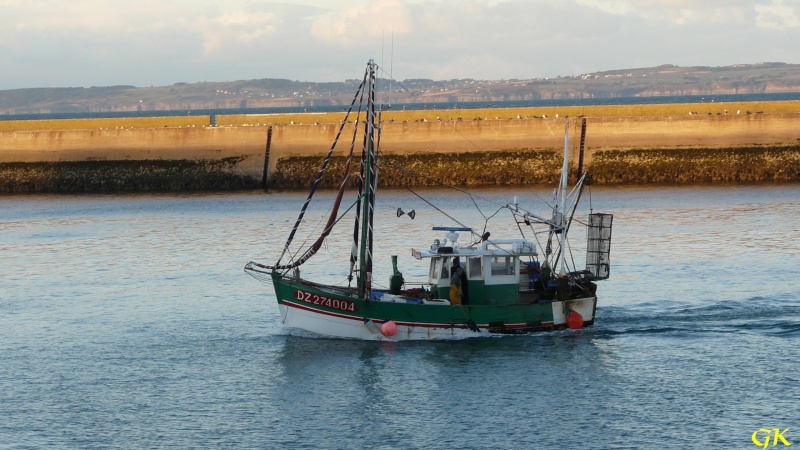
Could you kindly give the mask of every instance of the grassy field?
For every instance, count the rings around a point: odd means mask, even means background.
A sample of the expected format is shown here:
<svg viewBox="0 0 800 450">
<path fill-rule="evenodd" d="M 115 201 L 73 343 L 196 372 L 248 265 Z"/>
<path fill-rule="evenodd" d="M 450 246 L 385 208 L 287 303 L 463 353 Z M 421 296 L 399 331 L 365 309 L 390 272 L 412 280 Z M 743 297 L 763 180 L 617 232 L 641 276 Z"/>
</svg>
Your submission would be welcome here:
<svg viewBox="0 0 800 450">
<path fill-rule="evenodd" d="M 590 117 L 683 116 L 691 113 L 699 115 L 800 113 L 800 101 L 774 101 L 770 102 L 717 102 L 673 104 L 623 105 L 593 106 L 572 106 L 460 109 L 438 109 L 416 110 L 391 109 L 383 111 L 383 121 L 407 122 L 461 120 L 502 120 L 522 118 Z M 231 115 L 217 116 L 217 126 L 252 126 L 274 124 L 290 124 L 339 123 L 344 117 L 344 112 L 328 113 L 267 114 L 259 115 Z"/>
<path fill-rule="evenodd" d="M 183 127 L 201 127 L 210 125 L 210 116 L 167 116 L 165 117 L 152 117 L 76 119 L 36 120 L 0 121 L 0 132 L 48 130 L 78 130 L 101 129 L 140 128 Z"/>
<path fill-rule="evenodd" d="M 596 106 L 560 106 L 505 108 L 404 110 L 400 104 L 383 112 L 383 122 L 424 122 L 470 120 L 501 120 L 531 118 L 600 117 L 630 117 L 704 115 L 715 115 L 800 113 L 800 101 L 766 101 L 762 102 L 716 102 L 672 104 L 618 105 Z M 169 116 L 161 117 L 82 119 L 0 121 L 0 132 L 47 130 L 105 129 L 180 127 L 201 127 L 210 125 L 210 116 Z M 216 115 L 216 126 L 255 126 L 293 124 L 326 124 L 339 123 L 344 117 L 344 112 L 324 113 L 261 114 L 255 115 Z M 355 120 L 355 115 L 351 115 L 350 121 Z"/>
</svg>

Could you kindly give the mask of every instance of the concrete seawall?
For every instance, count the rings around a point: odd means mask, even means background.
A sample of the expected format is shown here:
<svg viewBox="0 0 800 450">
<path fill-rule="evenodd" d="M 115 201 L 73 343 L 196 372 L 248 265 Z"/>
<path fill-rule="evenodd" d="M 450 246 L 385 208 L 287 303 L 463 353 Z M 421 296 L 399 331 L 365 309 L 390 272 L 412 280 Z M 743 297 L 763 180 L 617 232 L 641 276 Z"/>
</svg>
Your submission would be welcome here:
<svg viewBox="0 0 800 450">
<path fill-rule="evenodd" d="M 0 192 L 53 192 L 219 190 L 258 188 L 263 170 L 266 130 L 258 128 L 219 128 L 211 127 L 189 128 L 162 127 L 158 128 L 142 128 L 87 130 L 20 131 L 0 133 Z"/>
<path fill-rule="evenodd" d="M 208 117 L 193 118 L 190 124 L 122 128 L 0 131 L 0 192 L 27 192 L 224 189 L 259 187 L 263 174 L 270 115 L 256 116 L 261 125 L 205 126 Z M 725 181 L 800 181 L 800 113 L 718 115 L 587 117 L 585 164 L 599 183 Z M 564 118 L 538 118 L 383 122 L 381 146 L 387 162 L 413 166 L 423 176 L 454 184 L 548 183 L 558 173 L 558 155 L 563 147 Z M 335 124 L 319 124 L 309 113 L 308 124 L 273 124 L 268 164 L 268 184 L 277 187 L 308 187 L 316 172 L 318 161 L 328 150 L 339 126 Z M 570 127 L 573 166 L 577 161 L 581 118 L 572 118 Z M 400 174 L 382 178 L 383 184 L 431 183 Z M 341 142 L 334 154 L 343 158 L 349 143 Z M 352 136 L 352 122 L 344 129 L 342 142 Z M 93 182 L 93 174 L 107 177 L 104 183 Z M 337 184 L 333 177 L 326 185 Z"/>
</svg>

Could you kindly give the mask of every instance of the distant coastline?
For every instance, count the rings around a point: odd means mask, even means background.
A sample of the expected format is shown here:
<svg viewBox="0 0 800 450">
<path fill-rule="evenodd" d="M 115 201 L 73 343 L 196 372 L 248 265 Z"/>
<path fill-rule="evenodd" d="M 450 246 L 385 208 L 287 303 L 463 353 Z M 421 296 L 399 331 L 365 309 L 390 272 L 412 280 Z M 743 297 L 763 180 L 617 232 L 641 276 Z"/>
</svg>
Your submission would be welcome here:
<svg viewBox="0 0 800 450">
<path fill-rule="evenodd" d="M 439 80 L 424 79 L 378 80 L 379 102 L 409 109 L 446 108 L 549 106 L 694 102 L 704 101 L 744 101 L 795 100 L 800 92 L 800 64 L 773 63 L 741 64 L 720 67 L 663 65 L 655 67 L 626 69 L 545 78 L 494 80 L 461 79 Z M 77 118 L 92 117 L 84 114 L 144 114 L 148 115 L 199 114 L 229 114 L 236 110 L 249 114 L 283 112 L 332 112 L 348 106 L 360 81 L 354 79 L 330 82 L 311 82 L 269 78 L 249 80 L 187 83 L 181 82 L 166 86 L 139 87 L 125 85 L 111 86 L 39 88 L 0 90 L 0 115 L 67 114 L 82 114 Z"/>
</svg>

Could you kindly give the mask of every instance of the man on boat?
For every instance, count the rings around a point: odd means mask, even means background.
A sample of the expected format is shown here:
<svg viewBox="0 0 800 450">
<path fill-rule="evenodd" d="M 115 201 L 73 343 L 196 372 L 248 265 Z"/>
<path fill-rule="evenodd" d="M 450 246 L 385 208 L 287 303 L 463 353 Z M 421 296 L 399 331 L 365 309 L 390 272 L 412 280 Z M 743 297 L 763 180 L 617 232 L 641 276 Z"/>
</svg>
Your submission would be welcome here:
<svg viewBox="0 0 800 450">
<path fill-rule="evenodd" d="M 462 269 L 458 258 L 454 258 L 451 272 L 450 285 L 450 291 L 449 295 L 451 304 L 461 305 L 463 296 L 464 296 L 462 289 L 462 279 L 463 269 Z"/>
</svg>

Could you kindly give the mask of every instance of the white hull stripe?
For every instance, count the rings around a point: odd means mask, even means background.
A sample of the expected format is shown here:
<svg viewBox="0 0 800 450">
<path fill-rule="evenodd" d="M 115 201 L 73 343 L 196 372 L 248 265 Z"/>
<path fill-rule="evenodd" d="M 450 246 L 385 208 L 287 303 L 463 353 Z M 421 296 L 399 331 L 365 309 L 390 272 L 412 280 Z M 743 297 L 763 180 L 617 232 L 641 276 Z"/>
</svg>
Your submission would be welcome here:
<svg viewBox="0 0 800 450">
<path fill-rule="evenodd" d="M 284 305 L 319 314 L 325 315 L 362 322 L 364 321 L 364 317 L 346 315 L 312 308 L 302 304 L 298 304 L 288 300 L 283 300 Z M 466 329 L 469 327 L 465 324 L 446 324 L 424 323 L 405 322 L 395 321 L 398 326 L 417 327 L 442 328 L 442 327 L 453 328 L 461 328 Z M 510 329 L 521 329 L 529 327 L 525 322 L 520 324 L 505 324 L 505 328 Z M 538 326 L 551 326 L 555 324 L 552 320 L 547 322 L 543 322 Z M 378 323 L 382 323 L 386 320 L 378 319 L 368 319 Z M 487 325 L 478 325 L 478 328 L 486 329 L 491 328 Z"/>
</svg>

